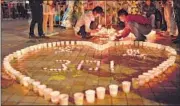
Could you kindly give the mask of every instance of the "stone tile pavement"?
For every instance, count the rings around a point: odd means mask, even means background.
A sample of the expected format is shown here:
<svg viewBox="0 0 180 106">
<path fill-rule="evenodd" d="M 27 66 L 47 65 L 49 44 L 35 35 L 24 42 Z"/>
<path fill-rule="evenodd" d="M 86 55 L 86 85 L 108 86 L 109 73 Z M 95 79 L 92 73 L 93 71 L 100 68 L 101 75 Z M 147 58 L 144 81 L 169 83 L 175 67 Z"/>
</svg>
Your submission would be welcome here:
<svg viewBox="0 0 180 106">
<path fill-rule="evenodd" d="M 177 59 L 176 66 L 172 68 L 161 76 L 148 83 L 144 86 L 136 90 L 132 90 L 129 94 L 124 94 L 121 89 L 119 89 L 118 96 L 114 98 L 113 98 L 109 95 L 107 90 L 105 100 L 96 100 L 95 104 L 89 104 L 84 101 L 85 106 L 86 105 L 140 105 L 172 105 L 172 106 L 176 105 L 180 105 L 180 100 L 179 102 L 180 94 L 180 67 L 178 66 L 177 65 L 180 65 L 180 53 L 177 57 Z M 16 20 L 14 21 L 2 21 L 2 46 L 1 44 L 2 50 L 2 58 L 10 53 L 28 46 L 37 44 L 39 43 L 56 41 L 63 40 L 81 40 L 73 35 L 74 32 L 71 29 L 65 30 L 60 29 L 56 28 L 56 29 L 60 34 L 53 36 L 49 39 L 33 40 L 28 39 L 28 24 L 27 20 Z M 1 98 L 1 104 L 4 105 L 54 105 L 50 102 L 45 100 L 41 97 L 24 87 L 19 84 L 18 82 L 14 81 L 5 74 L 2 69 L 1 84 Z M 178 50 L 179 46 L 173 44 L 168 42 L 161 42 L 163 40 L 160 40 L 160 43 L 161 43 L 172 46 Z M 72 99 L 71 97 L 69 104 L 74 104 Z M 82 89 L 82 87 L 80 86 L 75 88 L 78 90 Z M 164 39 L 169 39 L 168 37 Z M 170 71 L 172 70 L 177 70 L 175 71 Z"/>
</svg>

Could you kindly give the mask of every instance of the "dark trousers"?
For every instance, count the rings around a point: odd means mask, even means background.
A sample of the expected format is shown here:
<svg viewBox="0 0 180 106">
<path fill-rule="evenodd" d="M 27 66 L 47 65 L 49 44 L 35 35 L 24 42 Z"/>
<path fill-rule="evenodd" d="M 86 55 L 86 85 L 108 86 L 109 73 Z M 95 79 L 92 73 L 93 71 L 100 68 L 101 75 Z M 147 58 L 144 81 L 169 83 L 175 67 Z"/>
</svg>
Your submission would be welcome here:
<svg viewBox="0 0 180 106">
<path fill-rule="evenodd" d="M 86 38 L 86 37 L 88 34 L 89 33 L 85 31 L 85 25 L 83 25 L 82 27 L 81 25 L 79 32 L 77 34 L 82 36 L 82 38 Z"/>
<path fill-rule="evenodd" d="M 177 10 L 177 14 L 176 12 L 175 16 L 177 19 L 176 20 L 178 31 L 178 37 L 176 38 L 180 39 L 180 10 Z"/>
<path fill-rule="evenodd" d="M 30 26 L 30 30 L 29 35 L 32 36 L 34 35 L 34 29 L 36 22 L 38 25 L 38 35 L 41 36 L 45 33 L 43 33 L 43 27 L 42 29 L 43 25 L 43 10 L 41 6 L 37 7 L 36 5 L 36 7 L 32 7 L 31 11 L 32 13 L 32 20 Z"/>
<path fill-rule="evenodd" d="M 84 24 L 82 27 L 81 25 L 79 32 L 77 34 L 82 36 L 82 38 L 84 38 L 89 35 L 91 34 L 87 32 L 86 33 L 85 26 Z M 95 21 L 92 21 L 90 25 L 90 29 L 96 29 L 98 25 Z"/>
<path fill-rule="evenodd" d="M 128 24 L 130 28 L 132 33 L 136 36 L 136 40 L 140 40 L 144 41 L 146 39 L 145 35 L 149 34 L 151 31 L 152 30 L 152 26 L 149 24 L 145 24 L 145 25 L 137 23 L 138 22 L 128 22 Z"/>
</svg>

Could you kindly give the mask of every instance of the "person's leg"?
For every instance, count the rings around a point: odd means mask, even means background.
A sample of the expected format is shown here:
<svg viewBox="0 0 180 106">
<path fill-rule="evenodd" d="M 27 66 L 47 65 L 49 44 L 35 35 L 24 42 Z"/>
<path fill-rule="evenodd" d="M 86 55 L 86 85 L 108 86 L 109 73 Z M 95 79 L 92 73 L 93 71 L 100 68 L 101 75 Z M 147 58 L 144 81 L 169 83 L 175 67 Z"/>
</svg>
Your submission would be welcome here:
<svg viewBox="0 0 180 106">
<path fill-rule="evenodd" d="M 85 29 L 85 25 L 83 25 L 82 27 L 81 25 L 79 32 L 78 33 L 83 37 L 81 38 L 86 38 L 87 31 L 86 33 Z"/>
<path fill-rule="evenodd" d="M 54 23 L 53 25 L 54 20 L 54 16 L 55 15 L 51 14 L 49 16 L 49 30 L 51 34 L 54 30 Z"/>
<path fill-rule="evenodd" d="M 43 29 L 44 33 L 47 33 L 47 26 L 48 20 L 48 16 L 49 15 L 45 14 L 43 16 Z"/>
<path fill-rule="evenodd" d="M 34 33 L 34 29 L 36 22 L 32 17 L 32 20 L 30 26 L 30 30 L 29 35 L 30 37 L 34 37 L 35 36 Z"/>
<path fill-rule="evenodd" d="M 180 41 L 180 21 L 178 22 L 177 22 L 178 34 L 177 39 L 179 39 Z M 180 19 L 180 16 L 179 17 Z"/>
<path fill-rule="evenodd" d="M 150 18 L 152 27 L 153 28 L 155 29 L 155 15 L 153 14 L 148 18 Z"/>
<path fill-rule="evenodd" d="M 171 26 L 171 21 L 169 8 L 170 7 L 166 6 L 164 8 L 164 16 L 167 26 L 167 32 L 170 32 L 171 27 L 170 24 Z"/>
<path fill-rule="evenodd" d="M 43 36 L 44 34 L 42 26 L 43 24 L 43 19 L 39 19 L 41 20 L 38 20 L 38 34 L 39 36 Z"/>
<path fill-rule="evenodd" d="M 141 29 L 139 28 L 139 24 L 135 22 L 128 22 L 128 24 L 130 28 L 132 33 L 136 36 L 136 40 L 139 41 L 145 41 L 146 37 L 141 33 L 140 32 Z"/>
<path fill-rule="evenodd" d="M 176 34 L 176 24 L 175 20 L 173 16 L 173 14 L 171 14 L 171 27 L 170 34 L 171 36 L 175 36 Z"/>
</svg>

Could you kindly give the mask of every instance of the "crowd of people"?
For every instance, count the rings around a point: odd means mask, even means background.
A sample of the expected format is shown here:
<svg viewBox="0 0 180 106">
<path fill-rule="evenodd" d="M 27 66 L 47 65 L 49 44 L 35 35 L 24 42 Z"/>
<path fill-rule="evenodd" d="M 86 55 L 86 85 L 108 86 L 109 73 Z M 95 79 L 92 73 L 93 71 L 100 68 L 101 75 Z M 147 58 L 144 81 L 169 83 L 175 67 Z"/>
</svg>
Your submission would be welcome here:
<svg viewBox="0 0 180 106">
<path fill-rule="evenodd" d="M 83 36 L 81 37 L 87 39 L 91 38 L 90 33 L 93 28 L 92 32 L 95 32 L 94 28 L 97 28 L 98 24 L 105 25 L 113 24 L 117 24 L 121 27 L 125 28 L 126 34 L 123 35 L 126 36 L 130 31 L 134 33 L 139 33 L 134 35 L 138 38 L 136 40 L 144 40 L 146 36 L 142 36 L 148 33 L 149 29 L 165 31 L 166 35 L 170 35 L 173 39 L 177 36 L 176 31 L 180 32 L 179 19 L 180 14 L 179 11 L 179 4 L 178 0 L 156 0 L 122 1 L 115 1 L 118 3 L 113 2 L 109 4 L 105 4 L 105 1 L 77 1 L 55 0 L 48 0 L 53 2 L 51 3 L 47 0 L 29 0 L 29 4 L 24 4 L 19 3 L 15 4 L 9 4 L 5 2 L 1 4 L 2 6 L 2 13 L 4 18 L 7 17 L 18 18 L 16 17 L 28 18 L 28 10 L 30 6 L 30 8 L 32 17 L 32 21 L 30 27 L 30 38 L 34 38 L 34 25 L 38 22 L 38 26 L 39 36 L 41 37 L 46 35 L 48 31 L 46 26 L 50 26 L 50 32 L 53 32 L 53 26 L 59 26 L 62 28 L 66 28 L 70 23 L 74 27 L 76 34 Z M 176 43 L 179 42 L 179 32 L 176 40 L 172 41 Z M 108 9 L 103 5 L 109 5 L 113 7 Z M 138 29 L 147 29 L 147 32 L 142 32 Z M 71 21 L 68 23 L 63 23 L 67 19 Z M 123 21 L 122 16 L 128 18 Z M 127 19 L 130 20 L 129 21 L 127 25 Z M 150 22 L 144 21 L 146 20 L 150 20 Z M 145 23 L 145 27 L 141 25 Z M 72 1 L 74 3 L 68 3 Z M 125 4 L 130 4 L 126 6 Z M 118 5 L 123 5 L 119 7 Z M 142 22 L 140 21 L 145 20 Z M 129 28 L 125 27 L 128 26 Z M 124 3 L 121 2 L 126 2 Z"/>
<path fill-rule="evenodd" d="M 24 3 L 18 2 L 17 3 L 11 2 L 5 2 L 5 1 L 1 3 L 1 10 L 2 10 L 1 14 L 3 19 L 9 18 L 16 19 L 16 18 L 20 19 L 20 18 L 24 19 L 28 19 L 30 15 L 28 13 L 29 7 L 28 3 Z"/>
</svg>

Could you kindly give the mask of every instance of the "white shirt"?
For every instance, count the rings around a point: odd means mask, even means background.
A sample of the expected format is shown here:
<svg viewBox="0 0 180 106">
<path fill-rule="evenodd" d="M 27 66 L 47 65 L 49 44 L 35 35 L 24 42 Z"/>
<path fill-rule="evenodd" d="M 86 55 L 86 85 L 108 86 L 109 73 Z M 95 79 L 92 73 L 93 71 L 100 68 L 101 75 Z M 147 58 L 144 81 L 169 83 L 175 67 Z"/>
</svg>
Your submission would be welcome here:
<svg viewBox="0 0 180 106">
<path fill-rule="evenodd" d="M 90 31 L 90 27 L 91 21 L 94 21 L 95 20 L 95 16 L 94 18 L 93 14 L 91 10 L 90 12 L 83 14 L 78 20 L 76 24 L 74 30 L 75 28 L 75 33 L 77 33 L 80 29 L 81 26 L 85 25 L 85 31 L 88 32 Z"/>
</svg>

